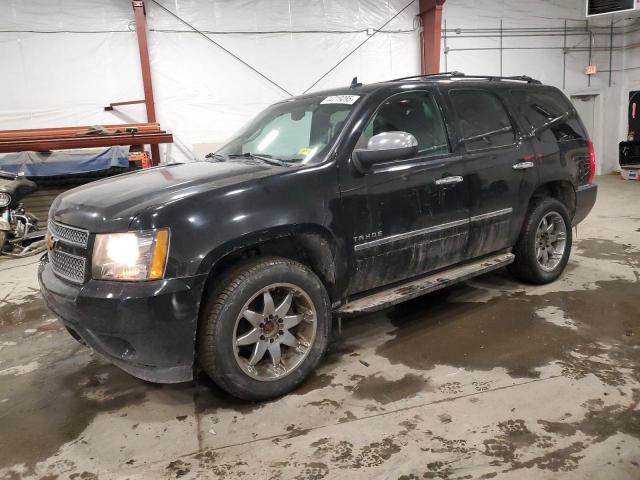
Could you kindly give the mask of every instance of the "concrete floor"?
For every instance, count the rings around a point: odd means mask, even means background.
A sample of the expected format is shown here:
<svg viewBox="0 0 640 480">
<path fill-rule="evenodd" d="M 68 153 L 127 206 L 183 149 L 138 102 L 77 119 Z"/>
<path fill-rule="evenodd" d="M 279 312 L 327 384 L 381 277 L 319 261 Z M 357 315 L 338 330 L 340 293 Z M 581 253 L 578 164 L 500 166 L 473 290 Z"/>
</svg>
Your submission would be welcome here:
<svg viewBox="0 0 640 480">
<path fill-rule="evenodd" d="M 253 405 L 231 399 L 203 378 L 194 385 L 161 386 L 144 383 L 118 370 L 72 340 L 44 307 L 36 287 L 34 259 L 0 261 L 0 479 L 227 478 L 319 479 L 323 478 L 456 479 L 549 479 L 639 479 L 640 471 L 640 182 L 627 182 L 603 176 L 597 206 L 579 230 L 570 263 L 562 279 L 545 287 L 522 286 L 502 271 L 379 313 L 349 321 L 319 370 L 301 389 L 280 400 Z"/>
</svg>

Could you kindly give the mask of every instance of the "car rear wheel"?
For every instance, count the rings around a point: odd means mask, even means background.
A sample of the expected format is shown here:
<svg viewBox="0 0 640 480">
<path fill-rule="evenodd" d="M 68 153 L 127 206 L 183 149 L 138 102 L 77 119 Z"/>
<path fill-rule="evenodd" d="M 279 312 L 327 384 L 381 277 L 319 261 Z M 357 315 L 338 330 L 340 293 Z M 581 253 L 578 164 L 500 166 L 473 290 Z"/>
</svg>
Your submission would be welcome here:
<svg viewBox="0 0 640 480">
<path fill-rule="evenodd" d="M 566 206 L 556 198 L 544 198 L 534 202 L 528 211 L 519 240 L 514 249 L 515 260 L 510 269 L 514 275 L 520 279 L 530 283 L 543 284 L 554 281 L 563 271 L 569 259 L 572 243 L 571 221 Z"/>
<path fill-rule="evenodd" d="M 225 276 L 212 294 L 203 311 L 198 334 L 198 360 L 205 372 L 222 388 L 237 397 L 250 400 L 262 400 L 283 395 L 295 388 L 313 371 L 326 351 L 331 321 L 329 300 L 323 285 L 316 275 L 303 264 L 283 258 L 265 258 L 243 264 Z"/>
</svg>

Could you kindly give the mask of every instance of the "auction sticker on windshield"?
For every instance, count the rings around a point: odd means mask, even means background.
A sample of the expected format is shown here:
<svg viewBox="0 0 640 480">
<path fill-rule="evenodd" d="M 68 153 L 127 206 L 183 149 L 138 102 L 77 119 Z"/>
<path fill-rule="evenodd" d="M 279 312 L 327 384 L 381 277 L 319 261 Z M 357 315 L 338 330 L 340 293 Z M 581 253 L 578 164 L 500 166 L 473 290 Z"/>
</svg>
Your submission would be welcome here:
<svg viewBox="0 0 640 480">
<path fill-rule="evenodd" d="M 346 104 L 351 105 L 355 103 L 360 97 L 359 95 L 337 95 L 331 96 L 325 98 L 320 104 Z"/>
</svg>

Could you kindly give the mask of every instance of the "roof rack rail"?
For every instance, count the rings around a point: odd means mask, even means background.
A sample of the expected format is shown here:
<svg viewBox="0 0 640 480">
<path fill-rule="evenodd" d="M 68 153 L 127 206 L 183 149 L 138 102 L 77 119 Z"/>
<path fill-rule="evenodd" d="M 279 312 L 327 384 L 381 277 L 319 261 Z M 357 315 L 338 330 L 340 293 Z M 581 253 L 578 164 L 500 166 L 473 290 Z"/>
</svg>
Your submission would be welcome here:
<svg viewBox="0 0 640 480">
<path fill-rule="evenodd" d="M 533 78 L 525 75 L 511 76 L 476 75 L 466 75 L 465 73 L 457 71 L 453 71 L 451 72 L 444 72 L 432 74 L 427 74 L 404 77 L 391 80 L 389 81 L 398 81 L 414 79 L 458 78 L 473 79 L 486 79 L 490 81 L 500 81 L 504 80 L 511 81 L 520 81 L 535 84 L 542 84 L 539 80 Z"/>
<path fill-rule="evenodd" d="M 388 81 L 400 81 L 404 80 L 424 78 L 443 77 L 463 77 L 466 75 L 462 72 L 456 71 L 452 71 L 450 72 L 443 72 L 431 74 L 424 74 L 404 77 L 393 79 Z"/>
</svg>

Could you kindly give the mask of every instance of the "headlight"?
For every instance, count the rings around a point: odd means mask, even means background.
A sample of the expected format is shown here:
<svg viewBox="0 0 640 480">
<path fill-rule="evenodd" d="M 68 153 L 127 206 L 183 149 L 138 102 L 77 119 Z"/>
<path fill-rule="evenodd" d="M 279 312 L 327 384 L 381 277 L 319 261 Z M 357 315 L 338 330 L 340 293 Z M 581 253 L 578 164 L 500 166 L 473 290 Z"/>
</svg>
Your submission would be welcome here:
<svg viewBox="0 0 640 480">
<path fill-rule="evenodd" d="M 110 234 L 97 234 L 93 250 L 92 275 L 94 279 L 133 281 L 138 280 L 151 280 L 163 278 L 168 254 L 170 233 L 169 229 L 159 229 L 155 230 Z"/>
<path fill-rule="evenodd" d="M 0 208 L 7 207 L 11 202 L 11 195 L 8 194 L 3 192 L 1 193 L 0 194 Z"/>
</svg>

